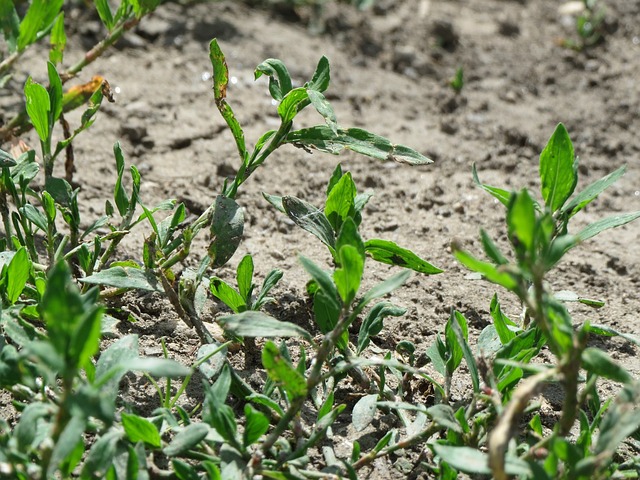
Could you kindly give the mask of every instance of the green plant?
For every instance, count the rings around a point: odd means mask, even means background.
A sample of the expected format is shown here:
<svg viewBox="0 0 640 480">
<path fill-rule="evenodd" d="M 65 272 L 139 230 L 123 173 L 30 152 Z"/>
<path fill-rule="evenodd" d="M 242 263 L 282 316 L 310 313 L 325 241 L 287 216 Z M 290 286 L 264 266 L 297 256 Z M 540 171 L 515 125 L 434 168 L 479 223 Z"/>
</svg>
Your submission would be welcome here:
<svg viewBox="0 0 640 480">
<path fill-rule="evenodd" d="M 54 118 L 53 123 L 59 120 L 64 131 L 67 155 L 66 166 L 67 180 L 71 183 L 73 168 L 73 153 L 70 137 L 78 132 L 71 133 L 63 114 L 84 104 L 99 90 L 112 102 L 108 81 L 96 75 L 90 82 L 72 87 L 62 96 L 61 86 L 66 82 L 75 77 L 88 65 L 92 63 L 121 38 L 124 33 L 137 25 L 144 16 L 154 11 L 160 3 L 160 0 L 152 0 L 145 2 L 122 0 L 114 13 L 106 0 L 98 0 L 94 4 L 102 22 L 108 31 L 104 38 L 92 48 L 78 61 L 69 68 L 58 75 L 59 79 L 54 83 L 50 83 L 49 90 L 54 89 L 56 94 L 62 97 L 56 100 L 56 110 L 50 110 L 50 115 Z M 20 18 L 15 2 L 8 0 L 1 0 L 0 5 L 0 13 L 2 32 L 8 48 L 8 52 L 0 52 L 6 56 L 0 57 L 0 88 L 12 78 L 10 71 L 27 49 L 43 41 L 49 35 L 50 41 L 49 61 L 55 66 L 62 62 L 67 42 L 65 30 L 65 15 L 63 9 L 63 0 L 47 1 L 35 0 L 30 3 L 24 17 Z M 33 118 L 26 107 L 0 128 L 0 145 L 19 136 L 34 126 Z M 42 141 L 43 133 L 51 134 L 51 129 L 44 131 L 44 119 L 39 119 L 39 125 L 41 129 L 38 133 Z M 42 93 L 37 86 L 30 90 L 42 98 Z M 51 82 L 51 71 L 48 78 Z"/>
<path fill-rule="evenodd" d="M 581 50 L 597 45 L 603 41 L 606 30 L 606 10 L 602 3 L 598 0 L 583 0 L 583 7 L 580 12 L 576 17 L 575 24 L 578 40 L 566 39 L 562 42 L 566 47 Z"/>
<path fill-rule="evenodd" d="M 464 72 L 463 67 L 459 67 L 456 71 L 455 75 L 451 79 L 449 83 L 454 92 L 460 94 L 464 86 Z"/>
<path fill-rule="evenodd" d="M 517 325 L 502 313 L 496 296 L 492 302 L 491 312 L 494 323 L 480 336 L 479 346 L 488 358 L 478 362 L 471 356 L 465 355 L 470 371 L 478 370 L 485 383 L 485 393 L 478 391 L 477 378 L 474 382 L 475 397 L 490 400 L 486 405 L 490 416 L 496 415 L 496 425 L 486 431 L 488 454 L 471 449 L 468 440 L 442 446 L 434 445 L 434 450 L 444 462 L 460 470 L 492 474 L 496 479 L 505 479 L 512 475 L 540 478 L 583 478 L 608 476 L 623 467 L 616 462 L 614 453 L 619 444 L 640 427 L 640 412 L 637 407 L 639 387 L 633 376 L 601 350 L 588 346 L 589 336 L 594 334 L 615 335 L 615 331 L 586 323 L 576 328 L 566 307 L 544 280 L 568 251 L 606 229 L 623 225 L 640 217 L 640 211 L 597 221 L 574 234 L 569 232 L 570 220 L 624 173 L 624 166 L 573 195 L 579 178 L 572 143 L 564 127 L 560 123 L 540 156 L 540 176 L 543 204 L 538 204 L 527 189 L 512 193 L 480 182 L 474 168 L 474 178 L 479 186 L 499 200 L 507 209 L 506 222 L 512 257 L 510 261 L 485 231 L 481 232 L 482 245 L 489 261 L 479 260 L 454 243 L 455 257 L 466 267 L 512 292 L 520 299 L 524 308 L 522 324 Z M 543 436 L 538 416 L 529 423 L 529 439 L 524 435 L 512 442 L 521 416 L 530 410 L 530 400 L 550 381 L 558 382 L 563 386 L 564 398 L 560 417 L 553 431 Z M 622 391 L 611 404 L 601 404 L 595 387 L 599 376 L 622 384 Z M 554 365 L 528 363 L 546 344 L 555 357 Z M 447 364 L 448 375 L 462 356 L 454 345 L 449 347 L 452 368 Z M 460 328 L 454 328 L 460 350 L 465 351 L 466 340 L 463 336 L 464 322 L 459 322 Z M 580 435 L 576 441 L 571 441 L 571 430 L 579 419 Z M 579 389 L 581 368 L 588 373 L 585 388 Z M 465 415 L 466 422 L 479 420 L 478 414 L 469 406 L 474 415 Z M 593 437 L 597 431 L 599 435 L 597 442 Z"/>
</svg>

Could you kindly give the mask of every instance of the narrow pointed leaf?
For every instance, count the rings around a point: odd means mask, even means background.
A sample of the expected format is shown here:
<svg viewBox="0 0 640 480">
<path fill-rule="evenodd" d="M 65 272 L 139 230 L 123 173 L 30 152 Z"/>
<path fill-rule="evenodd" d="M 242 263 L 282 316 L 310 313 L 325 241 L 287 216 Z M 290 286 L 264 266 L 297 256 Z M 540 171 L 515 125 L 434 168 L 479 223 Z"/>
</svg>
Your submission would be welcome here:
<svg viewBox="0 0 640 480">
<path fill-rule="evenodd" d="M 194 423 L 187 426 L 176 434 L 176 435 L 167 446 L 163 449 L 163 453 L 168 456 L 171 457 L 180 455 L 197 446 L 201 441 L 205 439 L 210 430 L 209 426 L 204 423 Z"/>
<path fill-rule="evenodd" d="M 364 294 L 358 305 L 358 311 L 368 304 L 371 300 L 382 297 L 392 292 L 404 284 L 408 280 L 411 275 L 411 271 L 404 270 L 373 287 Z"/>
<path fill-rule="evenodd" d="M 582 352 L 582 361 L 585 369 L 600 376 L 622 383 L 630 383 L 633 379 L 632 375 L 623 367 L 612 360 L 613 359 L 603 351 L 597 348 L 589 347 Z"/>
<path fill-rule="evenodd" d="M 116 266 L 105 270 L 102 270 L 88 277 L 81 279 L 82 282 L 92 284 L 125 289 L 135 289 L 149 291 L 165 292 L 154 273 L 145 269 L 137 268 Z"/>
<path fill-rule="evenodd" d="M 588 204 L 596 198 L 605 190 L 623 176 L 626 170 L 626 166 L 622 166 L 604 177 L 594 182 L 577 194 L 565 205 L 561 209 L 563 213 L 568 213 L 570 217 L 574 215 L 581 210 Z"/>
<path fill-rule="evenodd" d="M 472 166 L 472 172 L 473 180 L 476 185 L 489 193 L 501 203 L 505 206 L 508 206 L 510 200 L 511 194 L 509 191 L 488 185 L 480 182 L 477 172 L 475 162 Z"/>
<path fill-rule="evenodd" d="M 24 90 L 26 101 L 26 109 L 29 117 L 41 141 L 46 141 L 50 133 L 49 117 L 50 107 L 50 99 L 47 90 L 41 85 L 34 82 L 30 76 L 25 85 Z"/>
<path fill-rule="evenodd" d="M 336 135 L 329 126 L 321 125 L 290 132 L 285 139 L 287 143 L 299 144 L 331 154 L 339 154 L 344 148 L 380 160 L 393 160 L 414 165 L 433 163 L 430 159 L 410 148 L 402 145 L 394 145 L 388 139 L 358 128 L 339 129 Z"/>
<path fill-rule="evenodd" d="M 375 260 L 387 264 L 410 269 L 423 274 L 437 274 L 443 272 L 443 270 L 432 265 L 419 257 L 412 251 L 401 247 L 391 241 L 376 239 L 372 239 L 365 242 L 365 251 Z"/>
<path fill-rule="evenodd" d="M 481 261 L 464 251 L 453 245 L 454 255 L 458 261 L 471 270 L 475 272 L 480 273 L 488 280 L 494 283 L 501 285 L 509 290 L 515 290 L 518 286 L 518 282 L 511 274 L 506 271 L 496 267 L 490 263 Z"/>
<path fill-rule="evenodd" d="M 209 51 L 210 60 L 213 70 L 214 96 L 217 108 L 224 119 L 233 135 L 239 155 L 243 163 L 246 162 L 248 155 L 246 147 L 243 129 L 234 114 L 232 109 L 226 101 L 226 94 L 229 77 L 228 70 L 225 57 L 218 44 L 215 38 L 210 42 Z"/>
<path fill-rule="evenodd" d="M 244 299 L 248 302 L 250 299 L 254 269 L 254 264 L 251 255 L 247 255 L 239 262 L 237 269 L 237 276 L 238 290 L 243 299 Z"/>
<path fill-rule="evenodd" d="M 318 92 L 324 92 L 328 88 L 330 81 L 330 66 L 327 57 L 323 56 L 319 61 L 311 81 L 306 85 L 308 89 L 314 90 Z"/>
<path fill-rule="evenodd" d="M 640 211 L 637 212 L 629 213 L 603 219 L 595 222 L 586 227 L 575 236 L 582 241 L 589 239 L 605 230 L 618 227 L 640 218 Z"/>
<path fill-rule="evenodd" d="M 312 89 L 307 89 L 308 98 L 315 109 L 325 120 L 326 124 L 336 136 L 338 133 L 338 129 L 337 118 L 331 105 L 322 93 Z"/>
<path fill-rule="evenodd" d="M 237 314 L 221 317 L 218 321 L 224 329 L 236 335 L 244 337 L 263 337 L 267 338 L 276 337 L 303 337 L 307 339 L 311 339 L 311 335 L 304 329 L 292 323 L 280 321 L 262 312 L 251 311 L 248 311 Z"/>
<path fill-rule="evenodd" d="M 291 220 L 303 229 L 319 238 L 324 243 L 331 248 L 335 248 L 335 235 L 334 230 L 322 211 L 308 203 L 295 197 L 285 196 L 282 200 L 283 207 Z"/>
</svg>

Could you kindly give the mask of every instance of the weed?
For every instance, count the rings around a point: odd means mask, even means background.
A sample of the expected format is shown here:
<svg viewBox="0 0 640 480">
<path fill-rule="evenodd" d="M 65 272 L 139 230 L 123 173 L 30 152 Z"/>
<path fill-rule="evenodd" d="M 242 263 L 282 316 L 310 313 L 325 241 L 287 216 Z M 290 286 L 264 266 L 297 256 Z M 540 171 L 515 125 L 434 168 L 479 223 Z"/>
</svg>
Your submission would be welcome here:
<svg viewBox="0 0 640 480">
<path fill-rule="evenodd" d="M 20 419 L 14 426 L 0 422 L 0 476 L 19 479 L 66 478 L 354 478 L 377 459 L 414 447 L 423 451 L 413 468 L 443 479 L 453 479 L 461 472 L 505 478 L 602 478 L 637 475 L 638 460 L 615 455 L 622 443 L 634 441 L 640 426 L 639 381 L 604 352 L 588 345 L 590 335 L 619 336 L 640 345 L 638 338 L 595 324 L 575 325 L 564 302 L 575 301 L 600 308 L 603 303 L 566 292 L 553 292 L 546 281 L 567 252 L 601 232 L 638 219 L 640 211 L 600 220 L 573 234 L 572 218 L 624 174 L 624 166 L 576 193 L 578 171 L 572 143 L 563 125 L 558 126 L 540 156 L 541 203 L 528 189 L 512 192 L 480 182 L 474 167 L 473 180 L 506 207 L 505 228 L 511 251 L 505 254 L 484 230 L 479 234 L 487 260 L 480 260 L 454 243 L 454 257 L 469 269 L 518 296 L 524 314 L 518 322 L 505 315 L 497 295 L 490 301 L 491 324 L 483 330 L 472 350 L 467 319 L 454 309 L 427 354 L 430 363 L 419 367 L 413 342 L 404 340 L 388 351 L 371 347 L 388 318 L 404 316 L 406 310 L 383 298 L 407 282 L 411 271 L 429 275 L 443 272 L 407 248 L 385 239 L 362 238 L 363 209 L 373 194 L 359 191 L 351 174 L 338 165 L 330 176 L 321 208 L 294 196 L 264 195 L 270 204 L 325 245 L 332 261 L 324 267 L 303 256 L 298 259 L 310 277 L 307 287 L 313 315 L 309 328 L 281 320 L 262 311 L 283 272 L 273 268 L 258 291 L 251 255 L 238 262 L 235 287 L 214 274 L 234 256 L 244 232 L 244 213 L 236 198 L 242 186 L 273 152 L 285 144 L 337 154 L 346 148 L 376 159 L 422 164 L 430 161 L 414 150 L 358 128 L 341 128 L 325 94 L 330 82 L 329 61 L 322 56 L 310 80 L 296 88 L 283 62 L 269 58 L 256 67 L 255 77 L 267 76 L 279 119 L 278 127 L 261 135 L 251 149 L 226 96 L 229 71 L 217 40 L 210 42 L 214 102 L 232 134 L 239 159 L 238 170 L 197 220 L 188 219 L 185 205 L 170 200 L 149 208 L 140 197 L 142 177 L 133 165 L 125 178 L 125 160 L 119 144 L 114 145 L 116 175 L 112 198 L 105 201 L 105 214 L 91 221 L 80 218 L 80 192 L 68 178 L 56 177 L 56 164 L 75 138 L 91 125 L 109 88 L 103 81 L 63 93 L 65 76 L 56 66 L 64 47 L 61 2 L 33 2 L 20 22 L 12 4 L 0 4 L 9 15 L 4 31 L 13 53 L 1 64 L 4 73 L 28 46 L 52 32 L 53 47 L 48 66 L 48 87 L 28 79 L 24 89 L 26 108 L 3 134 L 16 135 L 32 124 L 39 139 L 44 185 L 36 186 L 40 165 L 33 150 L 15 156 L 0 149 L 0 213 L 5 234 L 0 255 L 0 386 L 10 394 Z M 100 338 L 114 327 L 99 300 L 131 290 L 165 293 L 181 319 L 197 333 L 202 343 L 190 368 L 171 360 L 163 340 L 163 358 L 139 357 L 137 336 L 124 336 L 100 352 Z M 110 36 L 88 58 L 93 58 L 158 3 L 122 2 L 114 14 L 105 0 L 95 4 Z M 121 400 L 119 383 L 129 371 L 144 374 L 158 394 L 159 407 L 145 417 Z M 347 456 L 334 449 L 333 430 L 348 423 L 357 433 L 370 429 L 380 412 L 394 417 L 398 422 L 386 432 L 378 432 L 369 449 L 355 440 Z M 240 341 L 260 358 L 266 377 L 256 385 L 248 385 L 229 359 L 228 345 Z M 565 394 L 555 428 L 544 431 L 534 398 L 548 382 L 558 382 Z M 216 319 L 230 340 L 224 343 L 214 340 L 203 320 L 203 305 L 210 294 L 233 312 Z M 117 246 L 131 230 L 145 225 L 149 232 L 137 261 L 117 259 Z M 63 124 L 62 140 L 56 142 L 54 132 L 66 109 L 89 103 L 79 125 L 73 133 Z M 402 268 L 366 290 L 369 259 Z M 179 401 L 198 371 L 205 389 L 200 404 L 186 410 Z M 181 268 L 201 231 L 211 238 L 196 268 Z M 452 380 L 465 361 L 471 383 L 470 391 L 453 401 Z M 293 128 L 296 115 L 311 105 L 324 123 L 306 128 Z M 596 384 L 603 377 L 621 385 L 616 397 L 602 402 Z M 425 382 L 431 391 L 428 402 L 414 398 L 415 386 Z M 551 364 L 534 362 L 545 347 L 555 357 Z M 358 396 L 347 416 L 347 390 Z M 323 456 L 323 470 L 311 458 L 312 454 Z"/>
</svg>

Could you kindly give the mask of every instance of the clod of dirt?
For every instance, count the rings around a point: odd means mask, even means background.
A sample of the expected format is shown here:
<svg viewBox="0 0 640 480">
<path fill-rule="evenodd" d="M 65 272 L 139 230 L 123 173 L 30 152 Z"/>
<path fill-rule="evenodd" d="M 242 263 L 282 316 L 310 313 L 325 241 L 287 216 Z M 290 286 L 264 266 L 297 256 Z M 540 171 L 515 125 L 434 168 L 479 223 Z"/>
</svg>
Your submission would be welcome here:
<svg viewBox="0 0 640 480">
<path fill-rule="evenodd" d="M 455 50 L 459 43 L 459 34 L 455 31 L 452 23 L 446 20 L 435 20 L 431 27 L 431 34 L 436 40 L 438 46 L 446 50 L 451 52 Z"/>
</svg>

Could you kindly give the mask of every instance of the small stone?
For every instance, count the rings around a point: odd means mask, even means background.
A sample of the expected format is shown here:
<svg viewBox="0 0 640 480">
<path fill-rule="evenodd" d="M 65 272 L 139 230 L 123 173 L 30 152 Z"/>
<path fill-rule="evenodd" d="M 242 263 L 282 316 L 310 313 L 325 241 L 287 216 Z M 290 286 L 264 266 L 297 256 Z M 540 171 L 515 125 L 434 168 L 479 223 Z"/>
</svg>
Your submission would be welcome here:
<svg viewBox="0 0 640 480">
<path fill-rule="evenodd" d="M 510 20 L 504 20 L 499 22 L 498 29 L 499 34 L 508 37 L 517 37 L 520 33 L 520 29 L 519 25 L 515 22 Z"/>
</svg>

